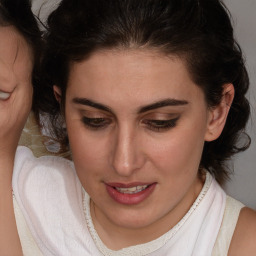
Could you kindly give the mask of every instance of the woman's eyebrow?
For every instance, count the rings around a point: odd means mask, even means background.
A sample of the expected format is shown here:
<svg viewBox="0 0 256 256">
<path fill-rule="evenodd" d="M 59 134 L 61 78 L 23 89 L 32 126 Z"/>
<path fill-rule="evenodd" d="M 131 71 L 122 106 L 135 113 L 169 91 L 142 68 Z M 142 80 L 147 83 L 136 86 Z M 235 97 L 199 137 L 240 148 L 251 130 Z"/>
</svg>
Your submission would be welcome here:
<svg viewBox="0 0 256 256">
<path fill-rule="evenodd" d="M 111 113 L 113 113 L 113 111 L 108 107 L 100 103 L 98 103 L 89 99 L 85 98 L 80 98 L 76 97 L 72 99 L 72 102 L 76 104 L 79 104 L 92 107 L 98 109 Z"/>
<path fill-rule="evenodd" d="M 188 101 L 184 100 L 180 100 L 168 98 L 169 99 L 166 99 L 159 101 L 153 103 L 139 108 L 138 113 L 139 114 L 155 109 L 168 106 L 178 106 L 187 105 L 188 103 Z M 114 112 L 108 107 L 102 104 L 91 100 L 86 98 L 80 98 L 76 97 L 72 99 L 72 102 L 76 104 L 79 104 L 92 107 L 98 109 L 108 112 L 113 114 Z"/>
<path fill-rule="evenodd" d="M 180 106 L 187 105 L 189 102 L 185 100 L 180 100 L 168 98 L 166 99 L 152 103 L 152 104 L 141 107 L 138 112 L 139 114 L 155 109 L 168 106 Z"/>
</svg>

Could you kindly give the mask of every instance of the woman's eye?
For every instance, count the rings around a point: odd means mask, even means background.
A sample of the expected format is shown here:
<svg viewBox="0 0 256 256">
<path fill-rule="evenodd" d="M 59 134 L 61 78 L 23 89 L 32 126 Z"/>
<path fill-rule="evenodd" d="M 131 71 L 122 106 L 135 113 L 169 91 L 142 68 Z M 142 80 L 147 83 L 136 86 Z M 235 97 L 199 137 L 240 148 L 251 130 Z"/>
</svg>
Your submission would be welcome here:
<svg viewBox="0 0 256 256">
<path fill-rule="evenodd" d="M 179 118 L 178 116 L 177 118 L 166 120 L 161 120 L 147 119 L 142 122 L 146 125 L 147 125 L 150 130 L 157 131 L 164 131 L 169 129 L 175 127 L 177 122 Z"/>
<path fill-rule="evenodd" d="M 98 129 L 103 128 L 112 122 L 110 121 L 112 120 L 110 120 L 106 118 L 90 118 L 83 116 L 82 118 L 82 122 L 88 127 L 94 129 Z"/>
</svg>

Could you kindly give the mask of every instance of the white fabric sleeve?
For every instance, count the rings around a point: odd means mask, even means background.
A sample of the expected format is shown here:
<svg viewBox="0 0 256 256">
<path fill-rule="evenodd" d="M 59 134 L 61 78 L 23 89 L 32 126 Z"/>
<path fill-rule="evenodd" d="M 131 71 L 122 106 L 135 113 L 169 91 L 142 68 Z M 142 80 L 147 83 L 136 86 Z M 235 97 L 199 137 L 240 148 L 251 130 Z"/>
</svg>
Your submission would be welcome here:
<svg viewBox="0 0 256 256">
<path fill-rule="evenodd" d="M 20 240 L 22 248 L 23 254 L 25 256 L 43 256 L 43 255 L 36 244 L 28 227 L 24 217 L 20 209 L 14 196 L 13 195 L 14 214 L 15 212 L 16 223 Z"/>
<path fill-rule="evenodd" d="M 221 227 L 216 240 L 213 251 L 212 256 L 224 256 L 228 255 L 228 251 L 236 226 L 240 213 L 241 209 L 245 206 L 242 203 L 236 200 L 231 197 L 227 196 L 227 198 L 225 210 Z"/>
</svg>

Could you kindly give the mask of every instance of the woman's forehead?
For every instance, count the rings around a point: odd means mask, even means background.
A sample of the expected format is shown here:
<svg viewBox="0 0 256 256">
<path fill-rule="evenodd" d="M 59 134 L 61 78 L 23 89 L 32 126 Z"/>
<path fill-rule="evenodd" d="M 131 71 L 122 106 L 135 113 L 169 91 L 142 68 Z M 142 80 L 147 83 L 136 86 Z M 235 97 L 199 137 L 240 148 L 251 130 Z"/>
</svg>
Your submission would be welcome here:
<svg viewBox="0 0 256 256">
<path fill-rule="evenodd" d="M 157 76 L 157 79 L 162 78 L 158 76 L 172 76 L 182 74 L 181 78 L 190 79 L 189 73 L 183 59 L 173 55 L 166 55 L 158 51 L 152 50 L 130 49 L 118 50 L 104 50 L 98 51 L 91 55 L 89 58 L 82 61 L 73 63 L 70 71 L 71 80 L 77 78 L 81 79 L 86 78 L 86 80 L 90 79 L 94 79 L 97 81 L 101 79 L 105 80 L 107 78 L 118 79 L 125 80 L 128 76 L 131 80 L 143 78 L 144 81 L 148 76 L 150 81 Z"/>
<path fill-rule="evenodd" d="M 72 64 L 67 91 L 67 96 L 76 97 L 86 97 L 102 102 L 110 98 L 111 102 L 122 100 L 128 101 L 132 104 L 138 102 L 144 105 L 148 103 L 155 102 L 162 99 L 171 98 L 181 100 L 187 100 L 193 95 L 197 95 L 201 90 L 192 80 L 185 64 L 183 60 L 177 57 L 164 55 L 155 51 L 135 50 L 109 51 L 100 51 L 95 53 L 90 58 L 78 63 Z"/>
</svg>

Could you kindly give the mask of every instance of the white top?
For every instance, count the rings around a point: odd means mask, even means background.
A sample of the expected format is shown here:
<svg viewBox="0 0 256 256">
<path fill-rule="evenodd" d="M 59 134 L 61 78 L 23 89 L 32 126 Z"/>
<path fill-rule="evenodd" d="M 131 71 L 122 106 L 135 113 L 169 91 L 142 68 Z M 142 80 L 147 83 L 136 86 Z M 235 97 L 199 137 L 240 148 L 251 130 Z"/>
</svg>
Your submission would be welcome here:
<svg viewBox="0 0 256 256">
<path fill-rule="evenodd" d="M 144 255 L 156 256 L 173 255 L 185 256 L 190 255 L 203 256 L 212 255 L 215 242 L 220 245 L 217 238 L 222 223 L 226 202 L 226 194 L 212 177 L 208 174 L 202 190 L 198 197 L 190 209 L 175 227 L 157 239 L 148 243 L 130 247 L 117 251 L 110 250 L 103 243 L 94 228 L 90 213 L 89 195 L 83 189 L 76 175 L 72 162 L 58 157 L 48 157 L 35 158 L 30 150 L 24 147 L 19 147 L 16 154 L 13 179 L 14 202 L 15 212 L 19 234 L 21 239 L 24 255 L 28 256 L 33 255 L 77 255 L 89 255 L 98 256 L 102 255 L 119 256 L 131 255 L 135 256 Z M 237 207 L 238 214 L 230 229 L 234 230 L 235 225 L 241 208 Z M 229 236 L 232 237 L 233 231 L 231 231 Z M 227 240 L 224 234 L 223 238 Z"/>
<path fill-rule="evenodd" d="M 242 203 L 228 196 L 227 195 L 226 205 L 224 214 L 220 230 L 218 236 L 216 240 L 212 254 L 214 256 L 226 256 L 228 253 L 229 248 L 234 231 L 239 217 L 240 211 L 244 206 Z"/>
</svg>

